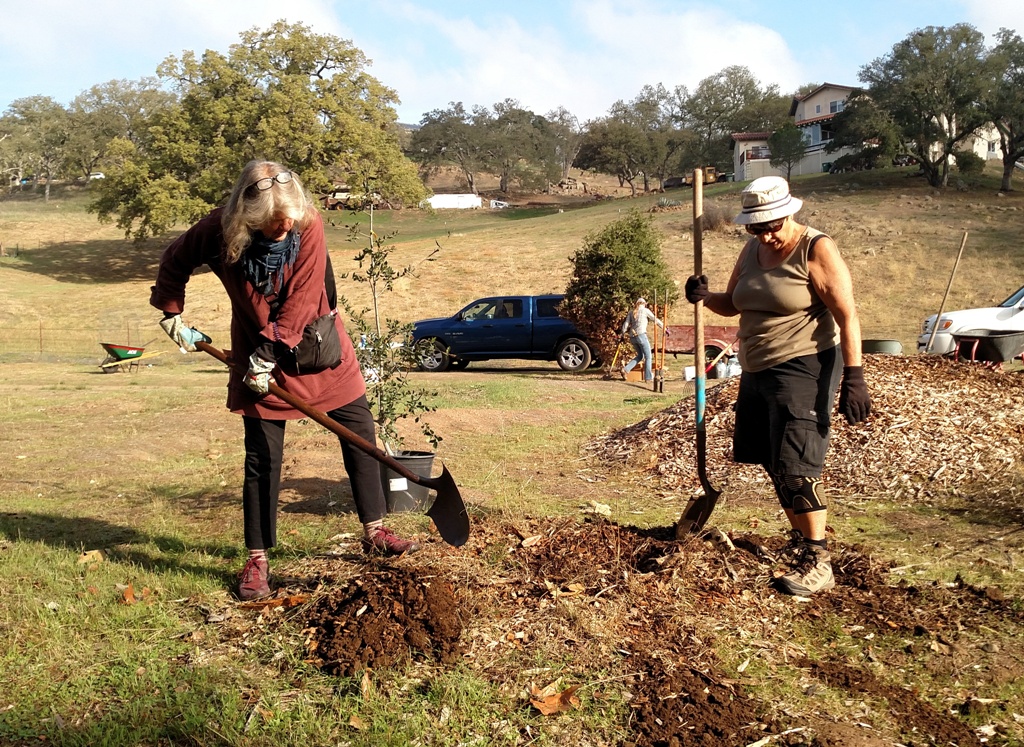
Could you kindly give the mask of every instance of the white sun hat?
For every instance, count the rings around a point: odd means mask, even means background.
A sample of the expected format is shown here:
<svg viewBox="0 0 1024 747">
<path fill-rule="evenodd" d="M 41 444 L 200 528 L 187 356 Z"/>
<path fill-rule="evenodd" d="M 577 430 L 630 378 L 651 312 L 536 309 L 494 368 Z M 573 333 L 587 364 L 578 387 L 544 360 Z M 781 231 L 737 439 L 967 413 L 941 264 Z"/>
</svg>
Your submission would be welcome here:
<svg viewBox="0 0 1024 747">
<path fill-rule="evenodd" d="M 790 195 L 788 182 L 784 178 L 777 176 L 765 176 L 754 180 L 741 192 L 742 210 L 733 222 L 744 225 L 772 222 L 796 214 L 803 207 L 803 201 Z"/>
</svg>

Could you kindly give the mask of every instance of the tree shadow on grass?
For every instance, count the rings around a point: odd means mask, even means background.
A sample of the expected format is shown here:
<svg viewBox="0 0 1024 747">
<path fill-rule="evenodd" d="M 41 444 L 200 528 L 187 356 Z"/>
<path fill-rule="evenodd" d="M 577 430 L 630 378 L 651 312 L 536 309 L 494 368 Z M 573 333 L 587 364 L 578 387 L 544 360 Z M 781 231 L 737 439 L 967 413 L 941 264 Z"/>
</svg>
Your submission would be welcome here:
<svg viewBox="0 0 1024 747">
<path fill-rule="evenodd" d="M 156 276 L 160 258 L 164 249 L 178 234 L 170 234 L 136 244 L 129 241 L 111 240 L 72 241 L 43 245 L 37 248 L 18 250 L 16 269 L 41 275 L 61 282 L 79 284 L 103 283 L 108 284 L 153 280 Z M 209 272 L 205 266 L 198 269 L 196 274 Z"/>
<path fill-rule="evenodd" d="M 172 536 L 150 534 L 134 528 L 90 517 L 76 516 L 64 516 L 35 512 L 0 512 L 0 537 L 13 542 L 38 542 L 55 549 L 76 552 L 97 549 L 104 550 L 109 560 L 137 565 L 151 572 L 174 572 L 207 577 L 229 585 L 234 579 L 234 573 L 213 566 L 181 561 L 182 557 L 190 552 L 228 559 L 238 557 L 241 550 L 236 546 L 220 543 L 188 542 Z M 155 554 L 143 548 L 148 545 L 154 545 L 162 554 Z"/>
<path fill-rule="evenodd" d="M 324 516 L 355 513 L 356 509 L 349 479 L 304 478 L 282 479 L 279 506 L 281 513 L 306 514 Z"/>
</svg>

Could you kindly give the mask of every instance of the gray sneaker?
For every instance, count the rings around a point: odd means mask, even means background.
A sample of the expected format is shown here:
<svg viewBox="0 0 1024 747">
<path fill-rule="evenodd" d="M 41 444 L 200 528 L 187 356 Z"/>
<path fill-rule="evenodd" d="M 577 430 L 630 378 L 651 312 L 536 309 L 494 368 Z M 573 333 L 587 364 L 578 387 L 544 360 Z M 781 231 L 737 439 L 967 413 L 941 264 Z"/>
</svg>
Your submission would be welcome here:
<svg viewBox="0 0 1024 747">
<path fill-rule="evenodd" d="M 835 584 L 829 552 L 815 545 L 804 543 L 801 549 L 801 554 L 791 570 L 776 581 L 784 592 L 792 595 L 804 597 L 833 588 Z"/>
</svg>

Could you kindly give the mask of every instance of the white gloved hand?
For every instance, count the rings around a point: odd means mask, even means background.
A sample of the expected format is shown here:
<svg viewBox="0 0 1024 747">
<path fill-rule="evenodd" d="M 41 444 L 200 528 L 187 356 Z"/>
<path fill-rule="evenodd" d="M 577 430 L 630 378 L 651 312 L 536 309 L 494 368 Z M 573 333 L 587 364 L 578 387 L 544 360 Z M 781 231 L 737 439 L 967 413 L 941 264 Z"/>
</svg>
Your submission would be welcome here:
<svg viewBox="0 0 1024 747">
<path fill-rule="evenodd" d="M 269 384 L 275 382 L 271 374 L 276 365 L 276 362 L 268 361 L 260 357 L 257 353 L 252 353 L 249 358 L 249 367 L 244 379 L 245 384 L 256 393 L 262 395 L 267 394 L 269 390 Z"/>
<path fill-rule="evenodd" d="M 164 319 L 159 323 L 162 328 L 183 353 L 196 351 L 195 343 L 201 341 L 208 343 L 212 341 L 210 337 L 196 329 L 186 326 L 178 314 Z"/>
</svg>

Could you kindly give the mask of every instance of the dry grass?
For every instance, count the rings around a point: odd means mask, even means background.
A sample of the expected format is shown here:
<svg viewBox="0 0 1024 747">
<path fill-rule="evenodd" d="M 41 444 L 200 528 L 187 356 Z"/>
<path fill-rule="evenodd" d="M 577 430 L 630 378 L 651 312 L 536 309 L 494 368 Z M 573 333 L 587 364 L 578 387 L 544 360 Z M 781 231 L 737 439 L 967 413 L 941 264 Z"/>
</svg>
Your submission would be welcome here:
<svg viewBox="0 0 1024 747">
<path fill-rule="evenodd" d="M 835 237 L 852 270 L 865 338 L 896 338 L 912 350 L 923 319 L 938 309 L 964 230 L 969 232 L 967 246 L 946 305 L 946 310 L 997 303 L 1021 284 L 1021 230 L 1024 219 L 1024 192 L 997 196 L 995 176 L 990 175 L 974 191 L 935 190 L 903 169 L 838 175 L 817 175 L 794 180 L 794 192 L 806 201 L 800 218 Z M 447 315 L 479 296 L 498 292 L 535 293 L 561 291 L 569 278 L 569 257 L 582 246 L 583 238 L 631 209 L 650 211 L 662 195 L 591 202 L 583 209 L 572 195 L 562 213 L 556 205 L 500 211 L 445 211 L 429 215 L 416 210 L 375 213 L 375 231 L 396 232 L 396 265 L 418 265 L 418 278 L 402 280 L 385 313 L 406 320 Z M 137 246 L 123 240 L 116 228 L 98 225 L 84 209 L 85 195 L 59 193 L 47 207 L 38 200 L 0 201 L 0 239 L 8 249 L 20 245 L 20 256 L 0 263 L 0 326 L 61 322 L 67 328 L 123 330 L 127 325 L 152 326 L 148 295 L 160 253 L 169 236 Z M 725 283 L 746 234 L 727 220 L 710 220 L 711 213 L 727 219 L 741 184 L 717 184 L 706 188 L 705 212 L 713 226 L 705 233 L 703 265 L 715 289 Z M 690 211 L 685 206 L 653 214 L 664 235 L 664 254 L 680 283 L 693 271 Z M 198 276 L 189 288 L 188 315 L 193 323 L 213 329 L 226 328 L 227 301 L 216 279 L 209 274 Z M 339 225 L 328 228 L 328 242 L 337 274 L 353 271 L 356 249 L 343 225 L 356 217 L 332 212 L 329 217 Z M 369 302 L 365 286 L 341 281 L 339 290 L 360 305 Z M 682 304 L 669 313 L 672 323 L 687 323 L 690 309 Z M 554 201 L 556 196 L 524 196 L 520 202 Z M 74 313 L 69 315 L 58 299 L 74 297 Z M 435 262 L 421 262 L 439 243 L 442 249 Z M 691 193 L 681 189 L 670 196 L 685 203 Z M 53 303 L 38 305 L 38 298 L 50 298 Z"/>
</svg>

